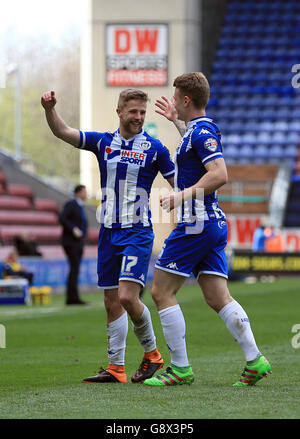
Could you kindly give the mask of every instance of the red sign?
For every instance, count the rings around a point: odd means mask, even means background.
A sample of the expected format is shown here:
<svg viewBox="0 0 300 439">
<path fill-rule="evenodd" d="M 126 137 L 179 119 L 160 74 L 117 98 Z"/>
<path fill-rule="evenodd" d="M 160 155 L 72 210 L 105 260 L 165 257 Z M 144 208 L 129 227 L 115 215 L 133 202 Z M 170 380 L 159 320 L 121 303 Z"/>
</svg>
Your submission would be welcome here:
<svg viewBox="0 0 300 439">
<path fill-rule="evenodd" d="M 141 25 L 135 24 L 109 24 L 106 28 L 106 55 L 107 85 L 112 86 L 165 86 L 168 82 L 168 26 L 165 24 L 145 24 Z"/>
<path fill-rule="evenodd" d="M 262 217 L 258 215 L 227 215 L 227 220 L 229 233 L 228 238 L 228 245 L 236 249 L 252 249 L 253 235 L 255 230 L 261 223 Z M 300 252 L 300 229 L 294 229 L 284 228 L 277 231 L 282 235 L 283 241 L 284 251 L 289 252 Z"/>
<path fill-rule="evenodd" d="M 129 53 L 135 44 L 134 50 L 141 54 L 144 53 L 151 53 L 155 54 L 157 52 L 158 42 L 158 28 L 150 29 L 146 28 L 144 29 L 132 29 L 131 31 L 128 29 L 115 29 L 114 42 L 114 48 L 116 54 L 120 54 Z"/>
</svg>

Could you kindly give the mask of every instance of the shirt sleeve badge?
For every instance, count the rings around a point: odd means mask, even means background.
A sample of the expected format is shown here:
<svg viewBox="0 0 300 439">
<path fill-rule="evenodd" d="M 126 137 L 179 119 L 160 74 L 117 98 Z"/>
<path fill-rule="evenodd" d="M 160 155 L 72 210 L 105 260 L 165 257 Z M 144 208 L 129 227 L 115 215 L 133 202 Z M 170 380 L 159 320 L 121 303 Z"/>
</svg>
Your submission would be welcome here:
<svg viewBox="0 0 300 439">
<path fill-rule="evenodd" d="M 211 152 L 215 152 L 217 150 L 218 144 L 217 140 L 213 138 L 208 138 L 204 143 L 204 148 L 208 149 Z"/>
</svg>

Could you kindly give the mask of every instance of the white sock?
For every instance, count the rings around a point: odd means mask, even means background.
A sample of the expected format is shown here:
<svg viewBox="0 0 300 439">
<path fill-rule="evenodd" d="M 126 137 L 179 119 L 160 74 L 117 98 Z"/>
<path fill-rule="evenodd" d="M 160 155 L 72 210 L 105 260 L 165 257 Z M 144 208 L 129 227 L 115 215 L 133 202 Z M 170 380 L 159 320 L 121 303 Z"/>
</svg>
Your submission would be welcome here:
<svg viewBox="0 0 300 439">
<path fill-rule="evenodd" d="M 134 332 L 143 348 L 145 352 L 151 352 L 156 349 L 156 338 L 153 329 L 150 311 L 145 304 L 144 309 L 140 319 L 136 322 L 132 322 Z"/>
<path fill-rule="evenodd" d="M 171 354 L 171 363 L 176 366 L 183 367 L 189 366 L 189 361 L 187 355 L 185 337 L 185 331 L 186 329 L 184 317 L 179 304 L 178 304 L 159 311 L 162 327 L 166 342 Z"/>
<path fill-rule="evenodd" d="M 237 341 L 244 352 L 246 361 L 252 361 L 261 354 L 257 347 L 251 328 L 248 316 L 242 307 L 237 301 L 233 300 L 221 309 L 222 310 L 218 313 L 225 323 L 229 331 L 235 340 Z"/>
<path fill-rule="evenodd" d="M 109 364 L 120 365 L 125 365 L 125 357 L 126 339 L 128 331 L 128 321 L 127 312 L 125 312 L 117 319 L 107 325 L 108 347 L 108 354 Z"/>
</svg>

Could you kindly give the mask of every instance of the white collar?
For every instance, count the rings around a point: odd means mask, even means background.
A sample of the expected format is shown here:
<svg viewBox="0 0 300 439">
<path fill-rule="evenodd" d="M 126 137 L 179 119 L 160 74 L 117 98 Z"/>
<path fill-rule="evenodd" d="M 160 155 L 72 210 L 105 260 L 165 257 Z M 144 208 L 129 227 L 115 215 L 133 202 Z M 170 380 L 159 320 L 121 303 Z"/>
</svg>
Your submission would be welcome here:
<svg viewBox="0 0 300 439">
<path fill-rule="evenodd" d="M 144 130 L 142 129 L 139 133 L 128 139 L 125 138 L 120 135 L 119 128 L 116 132 L 117 137 L 121 138 L 119 139 L 126 141 L 124 142 L 129 142 L 135 139 L 144 135 Z"/>
<path fill-rule="evenodd" d="M 200 121 L 207 122 L 212 122 L 212 119 L 205 116 L 201 116 L 203 117 L 196 118 L 189 121 L 186 127 L 186 129 L 190 129 L 193 126 Z"/>
</svg>

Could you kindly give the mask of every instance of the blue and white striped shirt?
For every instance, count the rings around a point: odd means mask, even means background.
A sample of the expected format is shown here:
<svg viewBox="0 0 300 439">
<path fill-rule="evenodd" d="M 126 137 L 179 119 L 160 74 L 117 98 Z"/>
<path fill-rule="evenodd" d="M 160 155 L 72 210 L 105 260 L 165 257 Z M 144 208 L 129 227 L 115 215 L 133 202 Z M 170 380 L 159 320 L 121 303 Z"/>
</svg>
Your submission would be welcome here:
<svg viewBox="0 0 300 439">
<path fill-rule="evenodd" d="M 223 157 L 222 150 L 221 137 L 218 126 L 209 117 L 199 117 L 190 121 L 187 125 L 185 133 L 179 146 L 177 147 L 174 159 L 175 167 L 175 190 L 182 190 L 192 186 L 198 182 L 207 171 L 205 168 L 205 164 L 212 160 Z M 185 201 L 178 210 L 178 222 L 191 225 L 195 220 L 200 222 L 205 221 L 225 218 L 225 214 L 218 205 L 217 193 L 213 192 L 202 199 L 195 199 L 191 201 Z"/>
<path fill-rule="evenodd" d="M 118 130 L 113 133 L 86 132 L 80 131 L 80 149 L 91 151 L 96 155 L 99 165 L 102 195 L 101 203 L 102 207 L 101 214 L 101 223 L 108 228 L 126 228 L 131 227 L 135 224 L 146 227 L 151 225 L 151 213 L 149 207 L 149 197 L 152 184 L 159 171 L 167 179 L 174 176 L 174 166 L 167 148 L 158 140 L 150 136 L 144 130 L 130 139 L 123 138 Z"/>
</svg>

